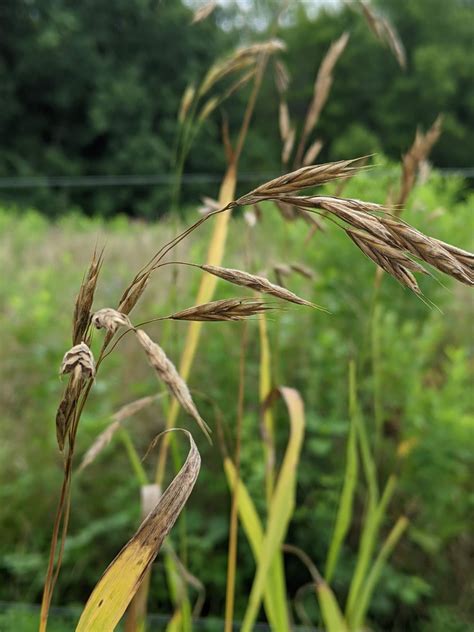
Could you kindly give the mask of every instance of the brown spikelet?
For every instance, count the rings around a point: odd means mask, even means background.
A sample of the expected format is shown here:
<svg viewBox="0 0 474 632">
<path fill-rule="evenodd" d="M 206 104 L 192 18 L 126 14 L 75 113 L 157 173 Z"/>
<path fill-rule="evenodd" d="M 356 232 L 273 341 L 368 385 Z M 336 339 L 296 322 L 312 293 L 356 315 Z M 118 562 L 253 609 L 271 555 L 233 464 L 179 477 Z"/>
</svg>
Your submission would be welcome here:
<svg viewBox="0 0 474 632">
<path fill-rule="evenodd" d="M 114 334 L 120 326 L 133 327 L 127 315 L 117 311 L 117 310 L 110 308 L 104 308 L 94 313 L 92 317 L 92 324 L 98 329 L 106 329 L 108 333 Z"/>
<path fill-rule="evenodd" d="M 147 334 L 139 328 L 135 333 L 140 344 L 144 350 L 152 367 L 154 368 L 159 378 L 165 383 L 169 390 L 187 413 L 193 417 L 208 438 L 210 437 L 210 432 L 209 428 L 200 415 L 194 403 L 187 385 L 178 373 L 174 365 L 168 358 L 163 350 L 157 343 L 153 342 Z"/>
<path fill-rule="evenodd" d="M 226 299 L 214 301 L 189 308 L 173 314 L 168 318 L 175 320 L 198 321 L 206 321 L 210 322 L 223 321 L 235 321 L 244 319 L 269 310 L 272 307 L 260 300 L 251 298 L 239 298 L 237 299 Z"/>
<path fill-rule="evenodd" d="M 191 24 L 195 24 L 200 22 L 204 20 L 211 15 L 217 6 L 217 0 L 209 0 L 196 9 L 192 19 Z"/>
<path fill-rule="evenodd" d="M 128 315 L 135 306 L 142 295 L 147 285 L 149 279 L 150 273 L 146 272 L 133 282 L 124 292 L 119 302 L 118 311 L 124 314 Z"/>
<path fill-rule="evenodd" d="M 60 369 L 60 374 L 65 374 L 73 372 L 78 367 L 80 371 L 80 377 L 85 378 L 95 377 L 95 363 L 93 355 L 89 347 L 82 341 L 80 344 L 76 345 L 66 352 L 63 358 Z"/>
<path fill-rule="evenodd" d="M 398 195 L 397 204 L 400 213 L 408 198 L 408 197 L 414 186 L 416 177 L 420 167 L 429 155 L 434 145 L 438 140 L 442 130 L 442 116 L 439 115 L 425 135 L 418 129 L 413 143 L 409 150 L 403 157 L 401 187 Z"/>
<path fill-rule="evenodd" d="M 296 165 L 301 164 L 304 150 L 309 136 L 316 125 L 322 110 L 327 100 L 333 79 L 333 70 L 338 60 L 345 48 L 349 39 L 349 35 L 346 31 L 339 39 L 332 43 L 319 68 L 314 87 L 313 97 L 308 110 L 296 156 Z"/>
<path fill-rule="evenodd" d="M 298 296 L 285 288 L 274 284 L 264 277 L 253 275 L 243 271 L 205 264 L 200 267 L 207 272 L 236 285 L 250 288 L 258 292 L 270 294 L 283 300 L 297 304 L 313 307 L 317 307 L 312 303 Z"/>
<path fill-rule="evenodd" d="M 450 251 L 443 247 L 440 242 L 425 235 L 414 228 L 404 223 L 393 220 L 389 218 L 385 218 L 381 220 L 384 226 L 388 229 L 399 246 L 437 269 L 467 285 L 474 285 L 474 275 L 472 269 L 464 264 L 465 254 L 461 261 L 456 254 L 456 249 Z"/>
<path fill-rule="evenodd" d="M 369 27 L 380 41 L 389 47 L 397 60 L 401 68 L 406 69 L 406 56 L 404 47 L 393 25 L 384 17 L 377 15 L 369 5 L 368 3 L 358 0 L 358 4 L 361 8 L 364 16 Z"/>
<path fill-rule="evenodd" d="M 103 253 L 98 254 L 94 251 L 88 271 L 81 285 L 78 295 L 76 299 L 73 317 L 73 332 L 72 337 L 73 345 L 77 345 L 83 340 L 90 325 L 91 311 L 95 291 L 103 259 Z"/>
<path fill-rule="evenodd" d="M 63 451 L 67 433 L 71 425 L 80 395 L 82 390 L 83 382 L 81 375 L 81 369 L 78 365 L 72 372 L 70 376 L 69 381 L 57 410 L 56 417 L 56 433 L 59 449 Z"/>
<path fill-rule="evenodd" d="M 447 251 L 455 257 L 458 261 L 471 270 L 474 270 L 474 254 L 460 248 L 451 245 L 447 243 L 437 239 L 433 239 L 436 243 Z"/>
<path fill-rule="evenodd" d="M 344 176 L 352 173 L 360 169 L 356 164 L 360 159 L 356 159 L 339 161 L 317 165 L 306 166 L 265 183 L 236 200 L 235 205 L 242 205 L 250 204 L 267 199 L 276 198 L 295 193 L 303 189 L 316 186 Z"/>
</svg>

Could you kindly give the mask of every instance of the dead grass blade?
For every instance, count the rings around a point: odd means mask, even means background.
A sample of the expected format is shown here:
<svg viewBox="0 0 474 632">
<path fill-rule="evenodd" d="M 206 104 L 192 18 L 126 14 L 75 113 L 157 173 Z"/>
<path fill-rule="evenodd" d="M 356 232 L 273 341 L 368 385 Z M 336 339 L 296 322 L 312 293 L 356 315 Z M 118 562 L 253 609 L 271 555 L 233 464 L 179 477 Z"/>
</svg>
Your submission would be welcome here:
<svg viewBox="0 0 474 632">
<path fill-rule="evenodd" d="M 339 39 L 332 43 L 321 64 L 315 82 L 312 100 L 307 113 L 299 145 L 297 150 L 295 164 L 299 165 L 302 161 L 304 149 L 311 133 L 316 125 L 322 110 L 327 100 L 333 80 L 333 70 L 338 60 L 345 48 L 349 39 L 349 35 L 346 31 Z"/>
<path fill-rule="evenodd" d="M 191 434 L 187 430 L 177 429 L 186 434 L 190 443 L 189 453 L 183 466 L 160 498 L 158 503 L 143 522 L 135 534 L 109 566 L 91 594 L 81 615 L 76 632 L 90 632 L 94 630 L 113 630 L 119 622 L 127 607 L 138 590 L 147 571 L 159 552 L 165 538 L 172 528 L 191 493 L 200 470 L 201 459 Z"/>
</svg>

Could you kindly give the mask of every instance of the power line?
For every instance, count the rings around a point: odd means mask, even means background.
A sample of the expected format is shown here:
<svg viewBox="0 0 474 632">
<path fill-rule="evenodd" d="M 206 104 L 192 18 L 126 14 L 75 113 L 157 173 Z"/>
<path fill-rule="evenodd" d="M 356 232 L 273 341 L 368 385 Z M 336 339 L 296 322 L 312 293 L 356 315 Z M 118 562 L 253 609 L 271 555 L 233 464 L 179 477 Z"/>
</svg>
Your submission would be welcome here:
<svg viewBox="0 0 474 632">
<path fill-rule="evenodd" d="M 175 174 L 165 174 L 131 175 L 96 175 L 74 176 L 26 176 L 0 177 L 0 189 L 55 188 L 68 188 L 81 187 L 88 188 L 124 186 L 131 187 L 163 185 L 170 185 L 176 180 Z M 222 179 L 222 174 L 190 173 L 182 175 L 183 184 L 219 183 Z M 474 178 L 474 167 L 468 168 L 450 168 L 436 169 L 435 171 L 443 176 L 461 176 L 465 178 Z M 254 173 L 239 173 L 239 181 L 248 182 L 266 181 L 280 174 L 272 173 Z M 395 173 L 397 168 L 377 168 L 370 172 L 377 177 L 391 172 Z"/>
</svg>

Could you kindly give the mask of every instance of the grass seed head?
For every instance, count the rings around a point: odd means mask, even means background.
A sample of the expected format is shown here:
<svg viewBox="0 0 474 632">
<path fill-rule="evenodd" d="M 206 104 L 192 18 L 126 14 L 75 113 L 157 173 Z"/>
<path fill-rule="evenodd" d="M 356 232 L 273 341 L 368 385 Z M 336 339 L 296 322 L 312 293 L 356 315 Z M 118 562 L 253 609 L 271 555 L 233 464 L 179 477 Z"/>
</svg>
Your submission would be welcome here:
<svg viewBox="0 0 474 632">
<path fill-rule="evenodd" d="M 198 321 L 214 322 L 219 321 L 235 321 L 244 319 L 253 316 L 271 309 L 271 307 L 260 299 L 246 298 L 236 298 L 234 299 L 226 299 L 214 301 L 189 308 L 173 314 L 169 317 L 175 320 Z"/>
<path fill-rule="evenodd" d="M 90 378 L 95 376 L 95 361 L 91 350 L 83 341 L 66 352 L 63 358 L 60 369 L 60 374 L 65 374 L 73 372 L 77 367 L 81 378 Z"/>
<path fill-rule="evenodd" d="M 114 334 L 120 326 L 133 327 L 127 315 L 120 312 L 112 308 L 104 308 L 94 313 L 92 317 L 92 324 L 98 329 L 106 329 L 108 333 Z"/>
<path fill-rule="evenodd" d="M 187 385 L 178 372 L 174 365 L 169 359 L 162 348 L 156 343 L 142 330 L 138 329 L 136 332 L 137 339 L 144 350 L 151 365 L 155 370 L 158 378 L 164 382 L 172 394 L 177 400 L 185 411 L 194 418 L 209 439 L 210 433 L 210 429 L 200 415 L 195 405 Z"/>
<path fill-rule="evenodd" d="M 240 270 L 226 268 L 205 264 L 200 267 L 207 272 L 236 285 L 250 288 L 258 292 L 270 294 L 276 297 L 286 301 L 305 306 L 316 307 L 314 304 L 300 297 L 283 287 L 272 283 L 267 279 L 263 277 L 250 274 Z"/>
</svg>

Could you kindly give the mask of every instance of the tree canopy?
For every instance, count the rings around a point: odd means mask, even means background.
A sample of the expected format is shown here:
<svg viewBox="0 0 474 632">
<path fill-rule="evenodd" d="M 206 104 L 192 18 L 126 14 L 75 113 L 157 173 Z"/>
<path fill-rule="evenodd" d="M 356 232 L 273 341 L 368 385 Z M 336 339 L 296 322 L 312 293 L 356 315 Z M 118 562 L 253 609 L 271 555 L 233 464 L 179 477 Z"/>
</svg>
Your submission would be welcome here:
<svg viewBox="0 0 474 632">
<path fill-rule="evenodd" d="M 242 38 L 262 39 L 259 20 L 247 22 L 245 29 L 235 19 L 236 7 L 220 7 L 199 24 L 191 25 L 192 10 L 179 0 L 116 0 L 109 2 L 54 0 L 5 0 L 0 7 L 0 68 L 2 104 L 0 111 L 0 175 L 4 177 L 173 174 L 172 158 L 179 104 L 185 87 L 202 76 L 214 60 L 242 42 Z M 375 7 L 390 18 L 405 45 L 407 57 L 407 71 L 402 71 L 389 51 L 377 40 L 353 4 L 308 15 L 304 3 L 298 3 L 277 31 L 288 47 L 285 57 L 292 79 L 288 94 L 290 109 L 298 125 L 302 123 L 318 66 L 329 46 L 346 29 L 351 39 L 337 66 L 332 91 L 315 133 L 325 143 L 320 159 L 350 157 L 379 149 L 396 160 L 410 144 L 417 126 L 428 127 L 440 111 L 444 113 L 444 132 L 433 154 L 433 162 L 442 167 L 471 167 L 474 142 L 474 55 L 474 15 L 472 4 L 464 0 L 413 0 L 409 2 L 378 0 Z M 113 196 L 107 187 L 44 187 L 0 189 L 0 200 L 35 206 L 53 216 L 77 206 L 86 212 L 110 215 L 120 212 L 141 216 L 154 216 L 167 210 L 169 186 L 115 187 Z M 242 171 L 266 173 L 279 169 L 278 98 L 269 72 L 255 115 L 255 120 L 242 161 Z M 242 114 L 245 92 L 230 99 L 201 129 L 198 151 L 192 151 L 186 165 L 186 172 L 219 174 L 224 166 L 221 132 L 223 111 L 232 125 Z"/>
</svg>

